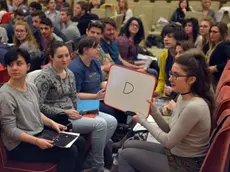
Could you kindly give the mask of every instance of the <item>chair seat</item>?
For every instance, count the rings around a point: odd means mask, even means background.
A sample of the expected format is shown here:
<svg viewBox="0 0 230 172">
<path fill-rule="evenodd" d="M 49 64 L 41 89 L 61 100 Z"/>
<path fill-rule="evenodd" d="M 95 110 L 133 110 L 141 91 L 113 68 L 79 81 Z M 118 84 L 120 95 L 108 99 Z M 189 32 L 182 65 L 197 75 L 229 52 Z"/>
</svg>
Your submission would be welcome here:
<svg viewBox="0 0 230 172">
<path fill-rule="evenodd" d="M 7 164 L 4 165 L 3 170 L 6 172 L 25 172 L 23 171 L 30 172 L 56 172 L 56 164 L 48 163 L 34 163 L 22 162 L 10 161 L 8 160 Z"/>
</svg>

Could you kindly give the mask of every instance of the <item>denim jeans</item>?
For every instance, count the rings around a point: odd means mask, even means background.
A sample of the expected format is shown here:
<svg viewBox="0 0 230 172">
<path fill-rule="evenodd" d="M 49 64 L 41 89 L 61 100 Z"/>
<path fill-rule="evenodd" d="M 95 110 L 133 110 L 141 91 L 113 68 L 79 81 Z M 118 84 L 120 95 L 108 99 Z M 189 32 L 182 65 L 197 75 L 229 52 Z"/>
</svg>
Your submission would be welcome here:
<svg viewBox="0 0 230 172">
<path fill-rule="evenodd" d="M 77 132 L 83 134 L 91 133 L 91 149 L 87 156 L 87 161 L 91 166 L 93 168 L 99 169 L 103 167 L 104 165 L 104 149 L 106 144 L 112 136 L 117 126 L 117 120 L 112 116 L 108 114 L 101 112 L 99 112 L 99 116 L 98 114 L 95 118 L 82 117 L 82 118 L 77 120 L 73 120 L 69 119 L 72 123 L 73 127 L 73 132 Z"/>
</svg>

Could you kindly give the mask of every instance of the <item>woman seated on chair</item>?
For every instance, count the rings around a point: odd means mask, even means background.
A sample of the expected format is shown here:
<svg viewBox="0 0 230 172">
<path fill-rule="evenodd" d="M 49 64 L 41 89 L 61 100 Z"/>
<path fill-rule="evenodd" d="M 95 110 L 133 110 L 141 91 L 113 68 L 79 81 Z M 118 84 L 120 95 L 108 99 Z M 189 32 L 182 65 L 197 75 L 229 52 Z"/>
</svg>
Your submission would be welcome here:
<svg viewBox="0 0 230 172">
<path fill-rule="evenodd" d="M 176 22 L 182 24 L 185 18 L 186 13 L 187 11 L 191 11 L 191 9 L 190 9 L 188 0 L 179 0 L 179 6 L 174 12 L 171 18 L 171 19 L 172 22 Z"/>
<path fill-rule="evenodd" d="M 44 67 L 44 68 L 40 74 L 35 80 L 36 85 L 40 96 L 39 103 L 40 101 L 40 108 L 43 113 L 49 117 L 53 118 L 61 113 L 65 113 L 69 118 L 73 126 L 73 132 L 77 132 L 82 134 L 86 134 L 91 133 L 91 149 L 87 157 L 87 163 L 91 166 L 92 170 L 99 171 L 103 170 L 104 164 L 104 150 L 105 146 L 115 131 L 117 126 L 117 122 L 115 118 L 107 114 L 101 112 L 94 118 L 85 117 L 80 115 L 76 108 L 77 98 L 77 94 L 74 74 L 70 71 L 67 67 L 70 61 L 70 56 L 69 51 L 67 47 L 64 43 L 58 42 L 52 47 L 50 57 L 51 63 Z"/>
<path fill-rule="evenodd" d="M 43 130 L 45 125 L 59 132 L 66 129 L 66 127 L 53 121 L 40 112 L 38 98 L 38 93 L 36 87 L 25 80 L 26 74 L 30 67 L 30 55 L 24 50 L 16 48 L 13 48 L 7 52 L 4 58 L 8 73 L 10 77 L 10 80 L 0 88 L 0 120 L 1 136 L 4 145 L 7 149 L 9 159 L 17 161 L 30 162 L 52 162 L 57 163 L 57 172 L 80 172 L 82 168 L 81 168 L 84 161 L 85 147 L 85 143 L 84 139 L 79 138 L 71 148 L 66 149 L 55 147 L 54 148 L 53 141 L 37 137 Z"/>
<path fill-rule="evenodd" d="M 211 121 L 215 106 L 214 95 L 211 86 L 211 75 L 204 57 L 201 54 L 188 57 L 181 57 L 176 60 L 170 72 L 170 81 L 174 90 L 180 94 L 176 105 L 172 111 L 172 115 L 168 123 L 162 118 L 162 116 L 156 107 L 154 100 L 149 100 L 151 111 L 150 115 L 154 118 L 157 124 L 152 124 L 147 121 L 143 115 L 137 112 L 133 118 L 147 129 L 156 140 L 160 142 L 160 144 L 141 141 L 128 141 L 124 144 L 124 148 L 119 155 L 119 171 L 131 172 L 138 171 L 140 172 L 155 171 L 167 172 L 172 171 L 187 171 L 198 172 L 202 164 L 209 147 L 209 138 L 211 130 Z"/>
<path fill-rule="evenodd" d="M 135 17 L 133 17 L 129 19 L 125 25 L 121 34 L 118 38 L 116 42 L 118 46 L 119 50 L 119 52 L 122 58 L 132 64 L 134 64 L 140 67 L 141 68 L 137 70 L 140 71 L 144 72 L 146 71 L 152 74 L 157 77 L 158 76 L 158 72 L 156 69 L 152 69 L 148 68 L 148 65 L 145 69 L 147 70 L 144 70 L 144 68 L 146 61 L 142 61 L 137 59 L 138 53 L 143 54 L 144 52 L 140 46 L 139 47 L 139 43 L 145 38 L 143 24 L 141 20 Z"/>
<path fill-rule="evenodd" d="M 216 21 L 215 14 L 215 13 L 211 8 L 210 10 L 211 4 L 211 0 L 202 0 L 201 3 L 203 15 L 205 17 L 209 16 L 210 17 L 211 17 L 214 22 Z"/>
<path fill-rule="evenodd" d="M 140 19 L 139 19 L 135 17 L 131 17 L 127 22 L 124 28 L 124 30 L 118 38 L 116 42 L 118 46 L 119 50 L 119 52 L 122 58 L 132 64 L 137 60 L 137 56 L 142 50 L 139 44 L 144 38 L 145 37 L 144 32 L 143 24 Z"/>
<path fill-rule="evenodd" d="M 30 54 L 32 65 L 32 70 L 39 69 L 41 64 L 41 62 L 39 64 L 39 60 L 41 61 L 41 52 L 35 38 L 34 37 L 29 26 L 25 21 L 20 20 L 16 22 L 14 26 L 14 33 L 15 31 L 14 38 L 13 37 L 15 46 L 26 51 Z"/>
<path fill-rule="evenodd" d="M 214 23 L 211 17 L 207 16 L 207 17 L 202 18 L 200 22 L 200 27 L 199 32 L 202 37 L 202 45 L 201 49 L 205 55 L 209 49 L 209 32 L 210 28 Z"/>
<path fill-rule="evenodd" d="M 210 38 L 209 42 L 210 46 L 208 51 L 206 55 L 207 55 L 209 64 L 209 69 L 213 76 L 213 79 L 214 85 L 218 85 L 217 84 L 224 68 L 227 62 L 227 61 L 230 57 L 230 42 L 226 41 L 227 33 L 228 29 L 226 24 L 221 22 L 220 22 L 211 26 L 210 31 Z"/>
<path fill-rule="evenodd" d="M 28 13 L 29 9 L 28 11 L 27 1 L 25 0 L 13 0 L 11 1 L 11 5 L 9 5 L 9 7 L 10 11 L 14 11 L 18 9 L 23 10 L 24 14 L 26 15 L 30 14 Z"/>
<path fill-rule="evenodd" d="M 123 113 L 122 115 L 116 110 L 104 104 L 103 99 L 105 95 L 105 82 L 102 82 L 102 73 L 100 64 L 98 60 L 99 59 L 100 49 L 99 41 L 97 38 L 93 37 L 85 37 L 80 40 L 79 44 L 78 49 L 79 56 L 74 59 L 68 67 L 74 74 L 76 81 L 76 86 L 78 93 L 78 97 L 81 99 L 100 99 L 100 111 L 104 112 L 115 117 L 116 117 L 119 122 L 126 122 L 126 117 Z"/>
<path fill-rule="evenodd" d="M 196 48 L 197 47 L 199 49 L 203 48 L 202 47 L 202 36 L 199 35 L 199 23 L 197 19 L 195 18 L 186 18 L 183 23 L 183 26 L 185 30 L 185 32 L 187 35 L 189 40 L 193 42 Z"/>
<path fill-rule="evenodd" d="M 117 14 L 122 14 L 124 15 L 123 18 L 122 24 L 125 24 L 132 16 L 133 18 L 133 13 L 131 9 L 128 8 L 128 1 L 126 0 L 119 0 L 118 3 L 118 7 Z"/>
</svg>

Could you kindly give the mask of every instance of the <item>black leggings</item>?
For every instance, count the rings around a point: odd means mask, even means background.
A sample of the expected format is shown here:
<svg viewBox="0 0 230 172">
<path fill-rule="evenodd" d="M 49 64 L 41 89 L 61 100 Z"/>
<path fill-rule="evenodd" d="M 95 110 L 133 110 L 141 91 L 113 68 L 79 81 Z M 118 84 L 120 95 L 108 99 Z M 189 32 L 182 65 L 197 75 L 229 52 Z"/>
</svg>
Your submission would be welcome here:
<svg viewBox="0 0 230 172">
<path fill-rule="evenodd" d="M 14 160 L 24 162 L 46 162 L 57 163 L 57 172 L 81 172 L 85 157 L 86 148 L 86 144 L 85 140 L 81 137 L 80 136 L 74 144 L 73 144 L 71 148 L 66 148 L 68 149 L 55 147 L 48 149 L 42 150 L 37 146 L 27 143 L 23 142 L 21 143 L 15 148 L 11 151 L 8 151 L 8 156 L 10 160 Z"/>
</svg>

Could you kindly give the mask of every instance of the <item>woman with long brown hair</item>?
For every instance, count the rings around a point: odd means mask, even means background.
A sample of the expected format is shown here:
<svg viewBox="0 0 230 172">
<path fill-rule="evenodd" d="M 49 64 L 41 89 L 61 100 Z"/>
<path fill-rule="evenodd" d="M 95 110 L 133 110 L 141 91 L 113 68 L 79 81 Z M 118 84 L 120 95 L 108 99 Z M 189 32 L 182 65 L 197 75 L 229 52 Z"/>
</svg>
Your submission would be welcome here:
<svg viewBox="0 0 230 172">
<path fill-rule="evenodd" d="M 228 59 L 230 58 L 230 42 L 226 41 L 225 42 L 227 35 L 227 31 L 228 29 L 226 24 L 221 22 L 220 22 L 211 26 L 210 31 L 210 38 L 209 42 L 210 46 L 208 51 L 206 55 L 208 56 L 209 69 L 213 76 L 214 85 L 216 85 L 218 82 L 224 68 Z"/>
<path fill-rule="evenodd" d="M 123 20 L 123 24 L 127 22 L 132 16 L 133 18 L 133 13 L 131 9 L 128 8 L 128 1 L 126 0 L 119 0 L 118 3 L 118 8 L 117 13 L 119 14 L 123 14 L 124 16 Z"/>
<path fill-rule="evenodd" d="M 199 31 L 201 36 L 202 36 L 202 45 L 201 49 L 205 55 L 209 49 L 209 32 L 210 28 L 214 23 L 213 19 L 211 17 L 207 16 L 208 17 L 205 17 L 201 19 L 199 27 L 200 27 Z"/>
</svg>

